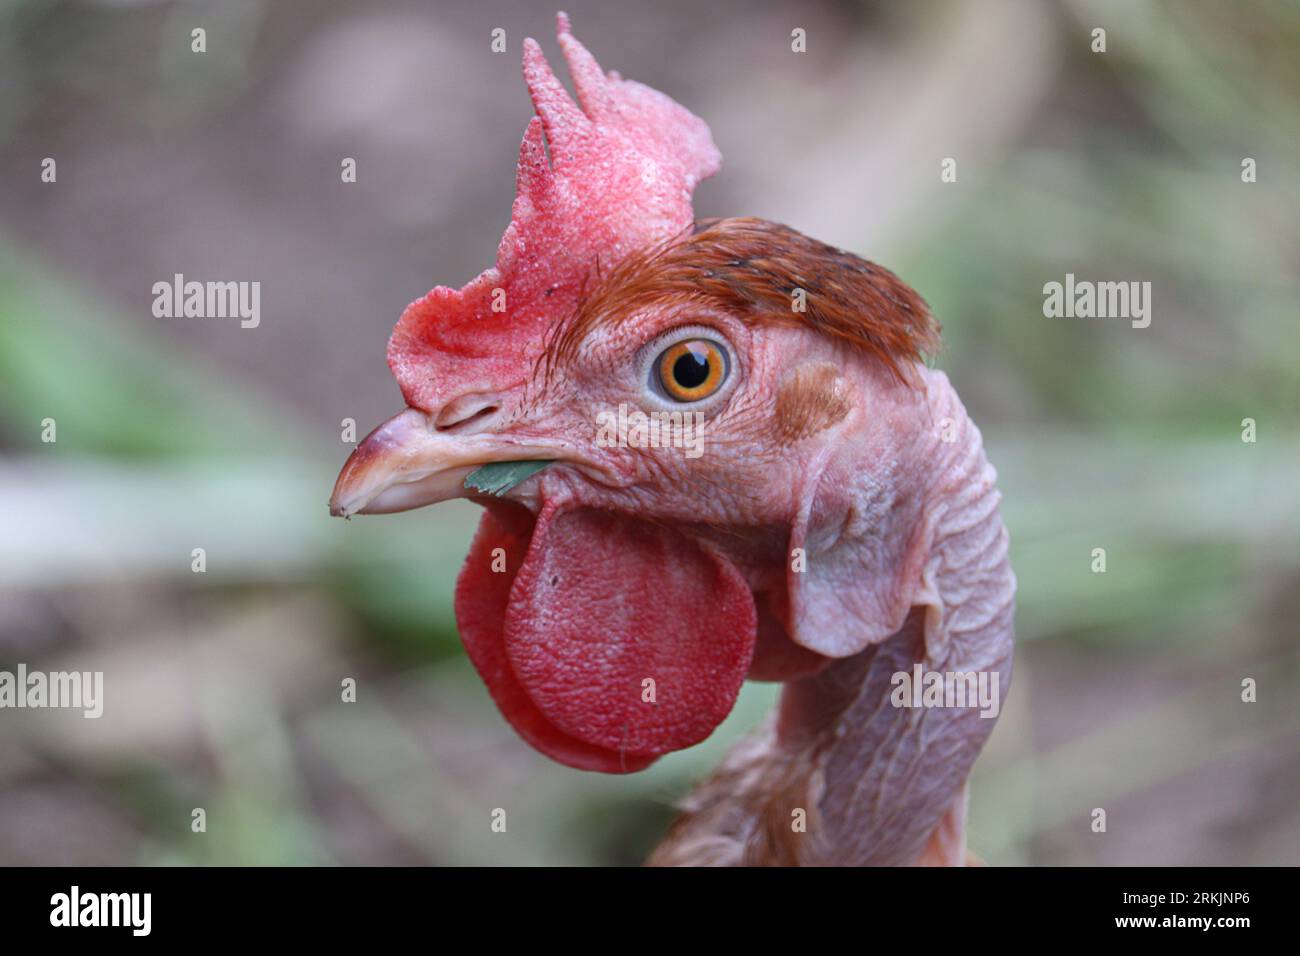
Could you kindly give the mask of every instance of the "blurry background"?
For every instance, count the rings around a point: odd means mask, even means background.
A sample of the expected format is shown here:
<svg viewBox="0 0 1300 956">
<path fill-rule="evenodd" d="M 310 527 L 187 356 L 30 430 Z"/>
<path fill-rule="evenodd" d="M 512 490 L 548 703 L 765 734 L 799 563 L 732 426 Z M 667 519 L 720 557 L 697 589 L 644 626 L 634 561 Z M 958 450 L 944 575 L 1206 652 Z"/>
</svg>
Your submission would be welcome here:
<svg viewBox="0 0 1300 956">
<path fill-rule="evenodd" d="M 449 597 L 476 515 L 468 503 L 348 523 L 327 517 L 326 498 L 346 454 L 339 422 L 354 417 L 362 434 L 402 404 L 384 361 L 385 338 L 405 304 L 439 282 L 458 286 L 490 263 L 509 214 L 517 146 L 531 108 L 519 73 L 520 40 L 532 34 L 558 63 L 551 4 L 224 0 L 210 3 L 0 1 L 0 668 L 104 670 L 106 713 L 0 710 L 0 863 L 636 863 L 670 820 L 672 803 L 772 704 L 776 688 L 753 684 L 715 737 L 628 779 L 577 773 L 533 753 L 504 723 L 459 648 Z M 725 169 L 697 192 L 697 213 L 775 218 L 892 267 L 927 298 L 945 326 L 944 366 L 982 429 L 1000 476 L 1020 584 L 1016 683 L 975 779 L 970 840 L 994 864 L 1295 863 L 1300 859 L 1300 338 L 1297 334 L 1300 10 L 1294 2 L 606 2 L 566 0 L 579 35 L 605 66 L 664 90 L 711 123 Z M 153 318 L 151 285 L 174 275 L 262 282 L 262 322 Z M 1044 319 L 1042 285 L 1065 276 L 1153 282 L 1154 321 Z M 508 834 L 488 832 L 493 807 L 508 809 Z M 1108 810 L 1108 834 L 1090 833 L 1091 808 Z M 1259 703 L 1240 703 L 1242 678 L 1259 681 Z M 358 183 L 340 183 L 341 158 L 357 159 Z M 358 679 L 358 703 L 340 702 L 342 678 Z M 1107 548 L 1108 573 L 1091 573 L 1092 548 Z M 40 182 L 42 158 L 57 159 L 57 184 Z M 193 807 L 208 811 L 207 834 L 190 832 Z M 207 53 L 189 51 L 193 27 L 207 29 Z M 940 182 L 942 158 L 957 159 L 958 182 Z M 506 30 L 508 53 L 489 51 L 492 28 Z M 191 573 L 192 548 L 206 548 L 208 572 Z M 1090 51 L 1092 28 L 1107 29 L 1107 53 Z M 57 420 L 57 444 L 40 442 L 42 419 Z M 1257 160 L 1258 183 L 1241 182 L 1242 158 Z M 1258 421 L 1258 443 L 1240 441 L 1244 417 Z M 807 30 L 807 53 L 790 52 L 793 28 Z"/>
</svg>

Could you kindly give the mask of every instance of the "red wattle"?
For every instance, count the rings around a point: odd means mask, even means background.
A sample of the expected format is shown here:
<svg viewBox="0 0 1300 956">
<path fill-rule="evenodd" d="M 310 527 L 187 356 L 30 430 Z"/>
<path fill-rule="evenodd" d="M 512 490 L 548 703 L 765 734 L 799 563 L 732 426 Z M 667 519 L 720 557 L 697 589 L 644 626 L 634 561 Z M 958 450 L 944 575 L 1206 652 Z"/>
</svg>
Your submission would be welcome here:
<svg viewBox="0 0 1300 956">
<path fill-rule="evenodd" d="M 754 654 L 756 612 L 748 584 L 733 566 L 677 531 L 641 520 L 585 508 L 548 508 L 537 518 L 518 505 L 493 502 L 483 517 L 456 589 L 456 612 L 466 650 L 504 716 L 530 744 L 560 762 L 583 769 L 620 773 L 643 769 L 664 753 L 690 746 L 706 738 L 731 710 Z"/>
</svg>

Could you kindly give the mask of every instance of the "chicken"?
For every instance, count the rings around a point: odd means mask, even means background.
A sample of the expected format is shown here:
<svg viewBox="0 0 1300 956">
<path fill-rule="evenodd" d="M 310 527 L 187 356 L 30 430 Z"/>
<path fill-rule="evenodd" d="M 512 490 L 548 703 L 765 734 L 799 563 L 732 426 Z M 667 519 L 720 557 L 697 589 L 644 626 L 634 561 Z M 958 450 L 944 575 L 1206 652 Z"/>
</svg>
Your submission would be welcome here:
<svg viewBox="0 0 1300 956">
<path fill-rule="evenodd" d="M 523 137 L 513 212 L 494 265 L 460 290 L 439 287 L 406 308 L 390 339 L 388 357 L 407 407 L 360 442 L 339 475 L 330 504 L 334 515 L 401 511 L 456 497 L 471 497 L 486 508 L 456 588 L 455 611 L 465 649 L 506 721 L 535 749 L 576 769 L 626 774 L 707 738 L 730 711 L 745 679 L 785 682 L 778 709 L 691 797 L 651 862 L 729 864 L 959 864 L 965 861 L 966 784 L 1009 684 L 1014 586 L 992 467 L 948 379 L 923 361 L 938 348 L 938 326 L 922 299 L 890 271 L 777 224 L 749 218 L 694 221 L 691 191 L 721 163 L 706 125 L 666 96 L 600 68 L 560 13 L 557 33 L 578 95 L 571 100 L 532 39 L 524 44 L 523 71 L 536 111 Z M 978 677 L 987 699 L 927 706 L 903 682 L 930 673 Z M 702 422 L 697 450 L 606 432 L 630 413 L 663 423 L 661 438 Z M 472 473 L 504 461 L 534 463 L 491 495 Z"/>
</svg>

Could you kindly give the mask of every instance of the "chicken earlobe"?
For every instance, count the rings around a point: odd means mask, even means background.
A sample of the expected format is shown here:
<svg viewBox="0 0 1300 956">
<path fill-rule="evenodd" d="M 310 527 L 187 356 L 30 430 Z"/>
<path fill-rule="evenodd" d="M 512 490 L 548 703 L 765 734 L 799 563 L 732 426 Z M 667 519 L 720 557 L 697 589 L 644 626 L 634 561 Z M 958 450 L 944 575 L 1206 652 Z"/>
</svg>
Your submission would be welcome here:
<svg viewBox="0 0 1300 956">
<path fill-rule="evenodd" d="M 899 580 L 869 556 L 858 563 L 858 574 L 889 574 L 887 581 L 861 580 L 857 586 L 872 595 L 903 593 L 907 604 L 892 634 L 847 649 L 851 652 L 815 675 L 787 682 L 776 714 L 732 750 L 715 775 L 687 798 L 682 814 L 649 862 L 653 865 L 898 865 L 964 862 L 965 789 L 970 770 L 993 726 L 1010 681 L 1015 581 L 1007 559 L 1007 534 L 998 512 L 999 495 L 979 435 L 943 374 L 925 371 L 926 397 L 914 444 L 899 464 L 918 471 L 913 486 L 922 490 L 916 510 L 901 509 L 906 519 L 897 536 L 909 556 Z M 918 663 L 926 672 L 982 672 L 996 692 L 996 706 L 984 717 L 980 707 L 902 707 L 891 702 L 895 674 L 912 674 Z M 821 607 L 819 620 L 830 627 L 836 615 L 890 606 L 870 602 Z M 830 544 L 847 558 L 850 541 L 842 535 Z M 857 630 L 858 639 L 879 633 L 880 621 Z"/>
</svg>

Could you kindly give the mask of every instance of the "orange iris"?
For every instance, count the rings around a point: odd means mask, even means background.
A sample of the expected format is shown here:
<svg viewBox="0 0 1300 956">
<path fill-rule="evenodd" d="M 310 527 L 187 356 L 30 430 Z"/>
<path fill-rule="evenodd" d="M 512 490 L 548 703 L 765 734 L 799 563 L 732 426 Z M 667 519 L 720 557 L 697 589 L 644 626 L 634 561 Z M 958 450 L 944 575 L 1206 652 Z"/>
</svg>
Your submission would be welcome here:
<svg viewBox="0 0 1300 956">
<path fill-rule="evenodd" d="M 690 339 L 678 343 L 668 348 L 660 355 L 656 365 L 660 381 L 667 395 L 679 401 L 686 402 L 698 401 L 715 393 L 723 382 L 726 372 L 726 359 L 720 348 L 714 343 L 704 339 Z"/>
</svg>

